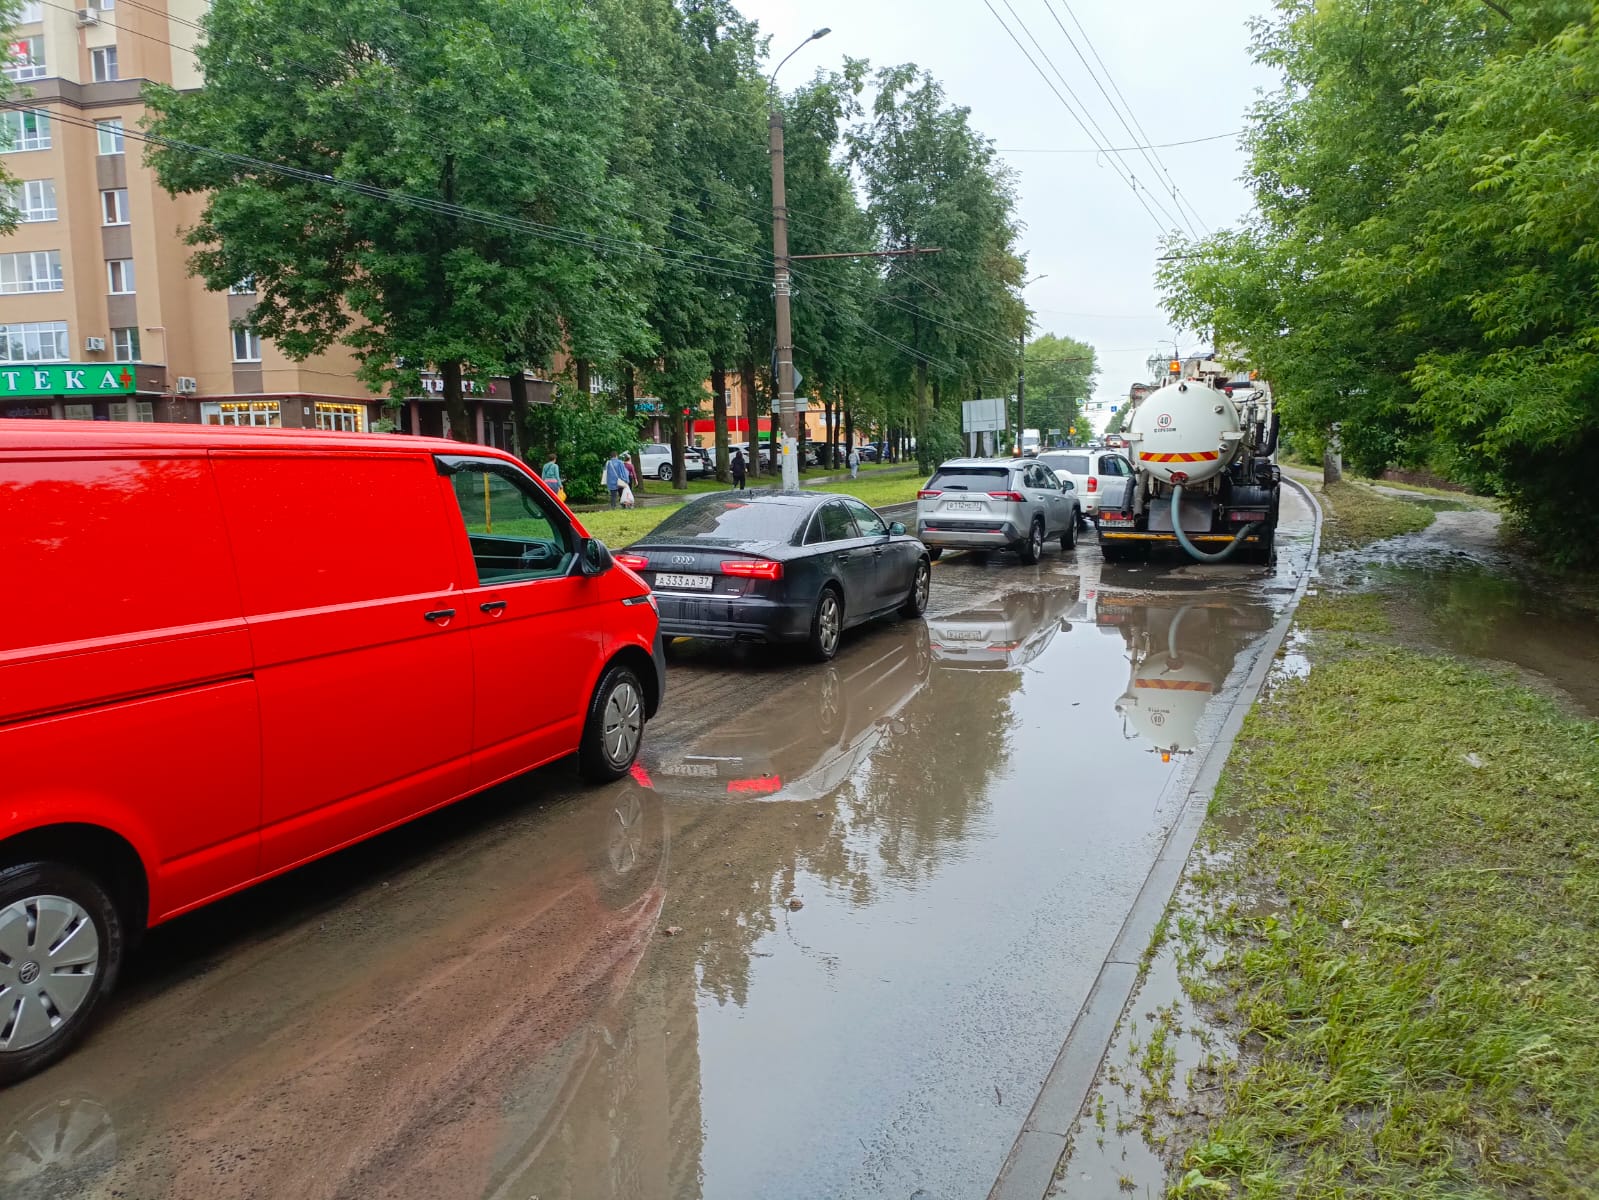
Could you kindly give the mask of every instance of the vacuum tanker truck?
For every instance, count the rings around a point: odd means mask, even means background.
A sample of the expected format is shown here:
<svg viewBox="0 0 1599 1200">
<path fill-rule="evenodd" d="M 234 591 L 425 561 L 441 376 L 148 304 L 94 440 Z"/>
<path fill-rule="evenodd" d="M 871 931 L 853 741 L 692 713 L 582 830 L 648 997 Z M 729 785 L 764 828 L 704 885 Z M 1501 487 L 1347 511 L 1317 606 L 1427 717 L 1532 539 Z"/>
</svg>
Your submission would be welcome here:
<svg viewBox="0 0 1599 1200">
<path fill-rule="evenodd" d="M 1265 561 L 1271 554 L 1278 517 L 1281 479 L 1275 460 L 1278 426 L 1269 384 L 1235 376 L 1214 359 L 1200 362 L 1191 377 L 1173 381 L 1132 403 L 1121 428 L 1134 473 L 1101 496 L 1098 519 L 1102 552 L 1108 560 L 1122 559 L 1162 545 L 1177 546 L 1199 562 L 1216 562 L 1242 552 Z"/>
</svg>

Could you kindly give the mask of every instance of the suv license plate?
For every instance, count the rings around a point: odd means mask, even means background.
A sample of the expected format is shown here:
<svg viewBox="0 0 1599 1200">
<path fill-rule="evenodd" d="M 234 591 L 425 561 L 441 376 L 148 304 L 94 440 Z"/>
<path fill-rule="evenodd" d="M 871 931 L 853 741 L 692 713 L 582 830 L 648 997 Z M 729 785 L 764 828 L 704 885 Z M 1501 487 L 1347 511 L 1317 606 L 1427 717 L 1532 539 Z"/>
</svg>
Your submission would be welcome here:
<svg viewBox="0 0 1599 1200">
<path fill-rule="evenodd" d="M 986 508 L 985 504 L 979 501 L 950 501 L 946 503 L 945 508 L 950 511 L 982 511 Z"/>
<path fill-rule="evenodd" d="M 673 588 L 691 590 L 711 590 L 713 583 L 712 577 L 707 575 L 693 575 L 661 573 L 656 575 L 655 583 L 658 588 Z"/>
</svg>

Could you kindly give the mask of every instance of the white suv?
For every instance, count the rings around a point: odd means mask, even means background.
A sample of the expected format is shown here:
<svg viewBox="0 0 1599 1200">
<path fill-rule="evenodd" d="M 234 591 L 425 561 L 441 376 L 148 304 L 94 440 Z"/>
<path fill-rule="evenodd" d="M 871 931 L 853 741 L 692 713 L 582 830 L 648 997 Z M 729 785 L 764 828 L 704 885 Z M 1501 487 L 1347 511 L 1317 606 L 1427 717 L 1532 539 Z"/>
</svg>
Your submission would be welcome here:
<svg viewBox="0 0 1599 1200">
<path fill-rule="evenodd" d="M 1101 495 L 1110 481 L 1130 477 L 1133 473 L 1132 464 L 1121 451 L 1076 448 L 1046 451 L 1037 458 L 1062 479 L 1071 479 L 1075 484 L 1082 511 L 1087 518 L 1096 516 Z"/>
<path fill-rule="evenodd" d="M 935 561 L 945 549 L 1016 549 L 1025 563 L 1037 563 L 1046 541 L 1058 538 L 1064 551 L 1074 548 L 1081 514 L 1074 482 L 1057 478 L 1050 468 L 1032 459 L 955 459 L 941 465 L 918 494 L 917 534 Z"/>
<path fill-rule="evenodd" d="M 662 443 L 640 445 L 640 468 L 643 476 L 668 481 L 674 479 L 674 467 L 671 445 Z M 685 476 L 690 479 L 714 473 L 714 466 L 707 462 L 705 455 L 696 447 L 685 447 Z"/>
</svg>

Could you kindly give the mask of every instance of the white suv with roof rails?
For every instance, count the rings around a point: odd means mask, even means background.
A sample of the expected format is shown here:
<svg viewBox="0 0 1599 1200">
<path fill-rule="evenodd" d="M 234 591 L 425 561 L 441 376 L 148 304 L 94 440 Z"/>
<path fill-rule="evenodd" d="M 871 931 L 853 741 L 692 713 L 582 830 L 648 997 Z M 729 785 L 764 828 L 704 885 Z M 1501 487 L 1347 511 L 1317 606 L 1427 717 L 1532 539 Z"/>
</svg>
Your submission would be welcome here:
<svg viewBox="0 0 1599 1200">
<path fill-rule="evenodd" d="M 1059 478 L 1074 481 L 1082 510 L 1086 517 L 1097 517 L 1100 497 L 1111 482 L 1127 478 L 1133 474 L 1132 465 L 1124 452 L 1104 449 L 1069 448 L 1046 451 L 1038 456 L 1039 461 L 1052 469 Z"/>
<path fill-rule="evenodd" d="M 941 465 L 918 493 L 916 533 L 935 561 L 945 548 L 974 550 L 1017 549 L 1024 563 L 1037 563 L 1046 541 L 1058 537 L 1063 550 L 1074 549 L 1081 512 L 1074 481 L 1059 479 L 1049 467 L 1034 459 L 955 459 Z"/>
</svg>

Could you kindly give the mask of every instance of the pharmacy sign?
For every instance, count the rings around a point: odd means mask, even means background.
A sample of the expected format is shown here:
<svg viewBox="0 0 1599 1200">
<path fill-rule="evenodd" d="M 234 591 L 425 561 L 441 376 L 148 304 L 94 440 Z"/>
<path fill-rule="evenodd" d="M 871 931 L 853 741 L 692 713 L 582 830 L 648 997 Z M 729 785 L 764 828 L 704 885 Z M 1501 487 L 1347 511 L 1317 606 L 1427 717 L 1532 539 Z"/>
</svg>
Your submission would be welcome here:
<svg viewBox="0 0 1599 1200">
<path fill-rule="evenodd" d="M 0 363 L 0 400 L 16 397 L 129 395 L 135 391 L 135 377 L 130 364 L 86 364 L 16 365 Z"/>
</svg>

